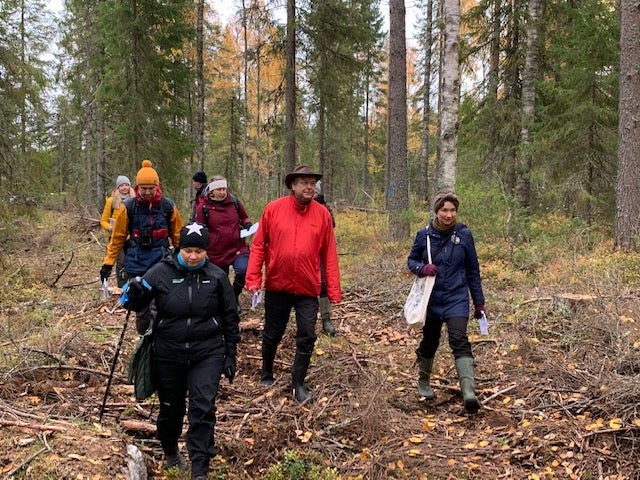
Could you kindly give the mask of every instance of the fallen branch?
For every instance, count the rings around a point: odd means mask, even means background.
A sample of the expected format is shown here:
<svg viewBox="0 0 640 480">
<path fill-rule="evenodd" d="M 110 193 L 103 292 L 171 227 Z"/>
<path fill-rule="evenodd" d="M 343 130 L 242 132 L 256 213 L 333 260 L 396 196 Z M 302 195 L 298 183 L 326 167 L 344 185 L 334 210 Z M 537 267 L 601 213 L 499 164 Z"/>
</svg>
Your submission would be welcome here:
<svg viewBox="0 0 640 480">
<path fill-rule="evenodd" d="M 488 402 L 501 395 L 508 392 L 517 387 L 517 385 L 513 384 L 491 395 L 482 401 L 481 402 L 483 405 Z"/>
<path fill-rule="evenodd" d="M 58 426 L 51 425 L 37 424 L 30 424 L 22 422 L 17 421 L 5 420 L 0 420 L 0 426 L 13 426 L 32 430 L 43 431 L 50 431 L 65 432 L 67 428 Z"/>
<path fill-rule="evenodd" d="M 66 265 L 61 272 L 56 278 L 50 285 L 50 288 L 53 288 L 69 267 L 74 257 L 74 251 L 72 251 L 71 254 L 70 258 Z"/>
<path fill-rule="evenodd" d="M 39 450 L 28 457 L 20 464 L 13 468 L 11 471 L 7 472 L 5 478 L 10 479 L 19 471 L 25 467 L 39 455 L 44 452 L 48 450 L 45 446 Z"/>
</svg>

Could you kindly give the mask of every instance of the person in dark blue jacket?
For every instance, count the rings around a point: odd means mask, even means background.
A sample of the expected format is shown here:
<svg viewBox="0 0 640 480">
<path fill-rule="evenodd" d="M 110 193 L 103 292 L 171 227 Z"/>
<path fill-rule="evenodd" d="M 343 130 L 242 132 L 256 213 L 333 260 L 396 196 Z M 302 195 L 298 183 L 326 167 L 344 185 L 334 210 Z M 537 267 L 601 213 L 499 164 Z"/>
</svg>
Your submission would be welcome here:
<svg viewBox="0 0 640 480">
<path fill-rule="evenodd" d="M 155 299 L 157 315 L 152 326 L 153 343 L 152 358 L 152 377 L 157 390 L 160 408 L 157 420 L 157 434 L 165 455 L 165 466 L 186 469 L 186 461 L 177 448 L 186 410 L 189 423 L 186 440 L 191 466 L 191 479 L 206 480 L 210 461 L 216 454 L 214 439 L 215 413 L 215 400 L 222 374 L 232 383 L 236 369 L 236 353 L 239 340 L 239 320 L 235 295 L 225 272 L 207 260 L 208 229 L 202 225 L 193 222 L 180 230 L 179 250 L 169 254 L 151 268 L 141 277 L 136 277 L 126 284 L 121 302 L 127 308 L 143 308 Z"/>
<path fill-rule="evenodd" d="M 471 231 L 465 224 L 455 222 L 459 201 L 454 192 L 447 190 L 438 192 L 434 197 L 433 208 L 435 215 L 428 226 L 418 231 L 407 261 L 408 269 L 417 276 L 436 276 L 435 283 L 429 301 L 421 343 L 416 351 L 419 368 L 418 394 L 428 400 L 434 399 L 435 395 L 430 383 L 430 377 L 436 352 L 439 345 L 443 323 L 447 324 L 448 339 L 453 354 L 463 396 L 465 410 L 469 413 L 476 413 L 480 406 L 475 394 L 474 365 L 471 347 L 467 334 L 467 328 L 469 317 L 469 291 L 474 305 L 474 317 L 479 320 L 485 310 L 485 301 L 481 283 L 480 270 L 474 241 Z M 432 263 L 428 263 L 427 236 L 430 242 Z"/>
</svg>

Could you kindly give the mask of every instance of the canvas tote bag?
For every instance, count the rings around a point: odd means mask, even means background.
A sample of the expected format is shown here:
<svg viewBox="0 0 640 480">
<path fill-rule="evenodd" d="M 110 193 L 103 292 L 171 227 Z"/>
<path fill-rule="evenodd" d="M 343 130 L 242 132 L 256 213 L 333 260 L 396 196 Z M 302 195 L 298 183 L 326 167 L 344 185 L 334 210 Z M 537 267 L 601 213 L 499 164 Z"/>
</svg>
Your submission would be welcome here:
<svg viewBox="0 0 640 480">
<path fill-rule="evenodd" d="M 409 327 L 416 329 L 422 329 L 425 323 L 428 304 L 429 300 L 435 281 L 436 276 L 430 276 L 420 277 L 416 276 L 404 306 L 404 316 Z M 432 263 L 430 242 L 430 238 L 427 234 L 427 248 L 428 262 Z"/>
</svg>

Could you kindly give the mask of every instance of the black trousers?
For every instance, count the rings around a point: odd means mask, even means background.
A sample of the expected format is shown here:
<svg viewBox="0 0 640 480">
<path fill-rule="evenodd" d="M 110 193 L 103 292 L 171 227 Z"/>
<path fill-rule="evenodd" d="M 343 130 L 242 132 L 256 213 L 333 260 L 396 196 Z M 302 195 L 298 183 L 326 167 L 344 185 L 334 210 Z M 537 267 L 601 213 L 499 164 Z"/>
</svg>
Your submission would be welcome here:
<svg viewBox="0 0 640 480">
<path fill-rule="evenodd" d="M 176 453 L 186 410 L 186 400 L 188 392 L 188 410 L 187 414 L 189 425 L 186 437 L 187 448 L 192 465 L 192 472 L 196 474 L 208 472 L 210 459 L 216 455 L 214 439 L 215 415 L 216 410 L 215 403 L 224 361 L 224 355 L 206 358 L 196 363 L 184 363 L 161 360 L 154 360 L 154 378 L 158 393 L 160 408 L 157 420 L 157 435 L 166 454 Z"/>
<path fill-rule="evenodd" d="M 464 317 L 438 318 L 427 316 L 423 330 L 423 337 L 421 341 L 419 349 L 421 354 L 424 358 L 433 358 L 439 345 L 443 323 L 447 323 L 447 328 L 449 344 L 455 358 L 472 357 L 472 352 L 470 343 L 468 339 L 467 332 L 468 318 Z"/>
<path fill-rule="evenodd" d="M 284 292 L 265 291 L 265 323 L 263 333 L 263 344 L 275 347 L 280 343 L 287 327 L 291 310 L 295 309 L 296 327 L 296 346 L 299 353 L 311 355 L 317 338 L 315 331 L 315 327 L 318 311 L 318 301 L 317 297 L 302 296 Z"/>
</svg>

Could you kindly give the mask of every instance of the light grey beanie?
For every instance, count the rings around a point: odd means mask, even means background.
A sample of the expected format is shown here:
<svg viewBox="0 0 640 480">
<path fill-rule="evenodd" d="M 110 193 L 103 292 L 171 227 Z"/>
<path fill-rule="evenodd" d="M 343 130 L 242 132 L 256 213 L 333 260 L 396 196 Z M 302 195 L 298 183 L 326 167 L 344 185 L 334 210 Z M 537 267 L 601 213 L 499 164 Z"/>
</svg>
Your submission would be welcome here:
<svg viewBox="0 0 640 480">
<path fill-rule="evenodd" d="M 123 184 L 127 184 L 131 185 L 131 183 L 128 177 L 123 175 L 121 175 L 117 177 L 116 184 L 116 188 Z"/>
</svg>

